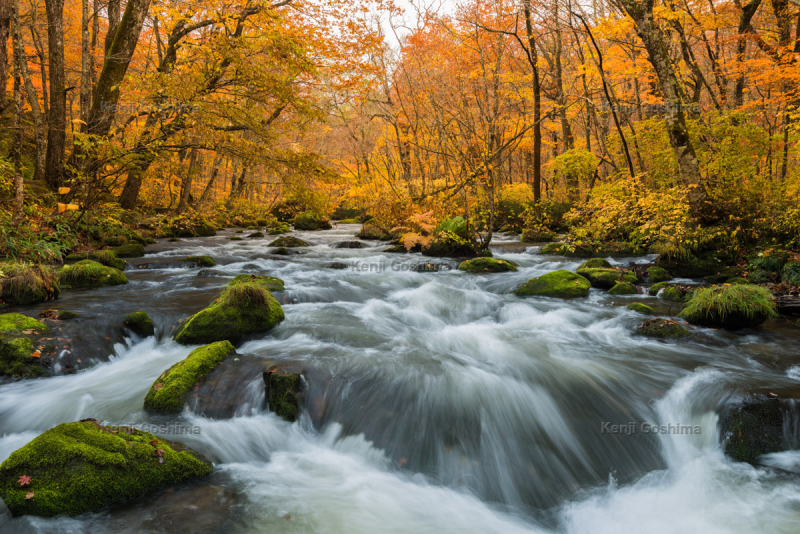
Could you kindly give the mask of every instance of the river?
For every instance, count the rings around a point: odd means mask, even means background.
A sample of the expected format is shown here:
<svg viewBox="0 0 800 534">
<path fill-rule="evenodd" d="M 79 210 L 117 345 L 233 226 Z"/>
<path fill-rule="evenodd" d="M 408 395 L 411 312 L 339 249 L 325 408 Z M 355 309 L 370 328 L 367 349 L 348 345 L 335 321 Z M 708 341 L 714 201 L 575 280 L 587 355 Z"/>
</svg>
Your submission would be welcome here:
<svg viewBox="0 0 800 534">
<path fill-rule="evenodd" d="M 214 461 L 216 469 L 206 480 L 112 510 L 73 518 L 0 518 L 1 532 L 462 533 L 661 533 L 800 532 L 800 452 L 771 454 L 759 468 L 725 459 L 718 442 L 717 416 L 720 406 L 741 388 L 797 386 L 800 379 L 800 330 L 777 318 L 758 331 L 730 332 L 702 329 L 678 343 L 631 336 L 641 317 L 624 306 L 639 300 L 673 315 L 668 303 L 650 296 L 614 297 L 595 289 L 588 298 L 569 301 L 515 297 L 509 291 L 532 277 L 558 269 L 575 270 L 581 261 L 543 255 L 503 236 L 492 246 L 495 255 L 519 263 L 519 272 L 476 276 L 455 270 L 457 262 L 435 259 L 439 272 L 419 273 L 412 268 L 426 260 L 416 254 L 388 254 L 374 241 L 364 249 L 337 249 L 331 245 L 354 238 L 358 225 L 341 225 L 330 231 L 291 233 L 313 244 L 298 256 L 270 256 L 269 239 L 230 241 L 231 233 L 150 246 L 146 257 L 132 260 L 128 285 L 63 293 L 55 305 L 82 315 L 60 325 L 67 358 L 78 373 L 0 384 L 0 461 L 45 430 L 57 424 L 91 417 L 109 424 L 179 424 L 194 428 L 194 433 L 163 435 L 192 447 Z M 242 378 L 235 417 L 215 420 L 186 411 L 176 419 L 155 418 L 142 411 L 142 399 L 157 376 L 192 350 L 170 340 L 178 321 L 206 306 L 226 281 L 239 273 L 266 274 L 284 279 L 287 290 L 275 294 L 283 304 L 287 319 L 271 331 L 238 347 L 239 359 L 302 362 L 309 376 L 310 402 L 297 423 L 289 424 L 262 408 L 263 382 L 260 373 Z M 155 338 L 122 337 L 122 317 L 133 311 L 148 311 L 157 326 Z M 204 253 L 217 260 L 216 276 L 204 277 L 169 260 Z M 692 428 L 690 433 L 657 432 L 664 425 Z M 333 261 L 350 265 L 344 271 L 325 268 Z M 623 258 L 613 263 L 647 262 L 649 258 Z M 34 316 L 43 306 L 16 309 Z"/>
</svg>

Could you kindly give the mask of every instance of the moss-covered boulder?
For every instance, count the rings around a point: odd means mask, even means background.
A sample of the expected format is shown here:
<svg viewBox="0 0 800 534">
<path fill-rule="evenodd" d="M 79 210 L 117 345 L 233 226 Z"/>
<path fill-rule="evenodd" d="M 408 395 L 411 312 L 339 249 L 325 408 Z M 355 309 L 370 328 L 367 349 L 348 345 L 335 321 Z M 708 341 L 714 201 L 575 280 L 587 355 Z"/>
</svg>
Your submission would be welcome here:
<svg viewBox="0 0 800 534">
<path fill-rule="evenodd" d="M 299 239 L 292 236 L 285 236 L 274 240 L 268 245 L 275 247 L 288 247 L 292 248 L 303 247 L 308 247 L 312 245 L 304 241 Z"/>
<path fill-rule="evenodd" d="M 229 237 L 229 240 L 234 241 L 242 241 L 243 239 L 243 238 L 236 236 L 233 236 Z"/>
<path fill-rule="evenodd" d="M 224 340 L 237 343 L 248 335 L 267 331 L 285 319 L 283 309 L 262 283 L 243 282 L 228 286 L 227 290 L 210 306 L 187 319 L 180 328 L 175 337 L 176 342 L 184 345 L 199 344 L 206 344 Z"/>
<path fill-rule="evenodd" d="M 293 254 L 293 252 L 289 249 L 285 247 L 280 247 L 271 251 L 271 254 L 275 255 L 284 256 L 289 256 Z"/>
<path fill-rule="evenodd" d="M 526 242 L 551 242 L 555 240 L 556 234 L 552 232 L 546 230 L 538 229 L 523 229 L 521 236 L 521 241 Z"/>
<path fill-rule="evenodd" d="M 196 384 L 202 383 L 205 378 L 212 370 L 229 356 L 235 353 L 235 347 L 228 341 L 219 341 L 196 349 L 190 353 L 188 357 L 172 366 L 157 378 L 148 392 L 144 400 L 144 407 L 148 412 L 163 414 L 176 414 L 183 411 L 187 395 Z"/>
<path fill-rule="evenodd" d="M 458 270 L 474 273 L 489 273 L 512 272 L 517 272 L 517 264 L 511 261 L 493 258 L 485 258 L 481 257 L 462 262 L 458 267 Z"/>
<path fill-rule="evenodd" d="M 717 286 L 697 290 L 679 315 L 691 324 L 712 327 L 735 329 L 759 326 L 767 320 L 778 315 L 775 304 L 768 289 L 759 286 L 748 284 Z"/>
<path fill-rule="evenodd" d="M 785 441 L 783 428 L 784 418 L 781 399 L 775 396 L 766 394 L 747 394 L 725 410 L 720 418 L 720 429 L 724 452 L 735 461 L 752 463 L 761 455 L 786 450 L 787 445 Z"/>
<path fill-rule="evenodd" d="M 208 237 L 216 235 L 216 228 L 207 221 L 188 218 L 180 217 L 171 222 L 168 228 L 166 228 L 166 233 L 173 236 L 186 238 L 197 237 Z"/>
<path fill-rule="evenodd" d="M 248 235 L 247 234 L 247 238 L 254 239 L 259 238 L 263 238 L 265 237 L 264 233 L 260 232 L 255 232 Z"/>
<path fill-rule="evenodd" d="M 649 288 L 648 293 L 651 296 L 657 296 L 659 292 L 663 289 L 664 289 L 670 285 L 669 282 L 663 281 L 665 282 L 660 282 L 653 285 Z"/>
<path fill-rule="evenodd" d="M 28 305 L 40 303 L 58 298 L 60 292 L 56 272 L 48 266 L 13 262 L 0 264 L 0 302 L 9 305 Z"/>
<path fill-rule="evenodd" d="M 250 274 L 239 274 L 229 283 L 229 287 L 230 287 L 246 283 L 253 283 L 261 286 L 270 291 L 284 291 L 284 281 L 278 278 L 274 277 Z"/>
<path fill-rule="evenodd" d="M 39 317 L 52 320 L 68 320 L 80 317 L 80 314 L 66 310 L 60 309 L 48 309 L 39 311 Z"/>
<path fill-rule="evenodd" d="M 350 267 L 348 264 L 340 262 L 334 262 L 327 265 L 326 268 L 330 269 L 339 270 L 344 270 L 349 268 Z"/>
<path fill-rule="evenodd" d="M 619 282 L 609 289 L 608 294 L 613 295 L 633 295 L 638 293 L 636 287 L 632 284 L 628 282 Z"/>
<path fill-rule="evenodd" d="M 695 288 L 689 286 L 671 285 L 667 285 L 659 295 L 662 299 L 674 302 L 685 302 L 692 298 Z"/>
<path fill-rule="evenodd" d="M 421 251 L 424 256 L 435 257 L 470 258 L 478 256 L 481 251 L 478 243 L 474 241 L 451 235 L 440 235 L 435 238 L 427 246 L 423 247 Z"/>
<path fill-rule="evenodd" d="M 47 325 L 33 318 L 17 313 L 0 314 L 0 376 L 11 376 L 27 378 L 41 376 L 44 371 L 41 360 L 41 353 L 37 349 L 37 340 L 48 331 Z"/>
<path fill-rule="evenodd" d="M 613 269 L 612 265 L 606 259 L 602 258 L 593 258 L 588 260 L 581 264 L 578 268 L 579 270 L 584 269 Z"/>
<path fill-rule="evenodd" d="M 119 270 L 111 267 L 104 266 L 99 263 L 89 260 L 83 260 L 75 264 L 65 266 L 58 273 L 58 283 L 62 286 L 73 288 L 93 288 L 107 286 L 127 284 L 129 279 Z"/>
<path fill-rule="evenodd" d="M 292 422 L 296 420 L 300 409 L 304 387 L 304 379 L 301 371 L 283 366 L 274 366 L 266 371 L 263 375 L 266 388 L 266 399 L 269 410 L 285 420 Z"/>
<path fill-rule="evenodd" d="M 732 285 L 741 284 L 747 284 L 751 283 L 750 281 L 745 278 L 741 277 L 735 277 L 728 279 L 727 283 Z"/>
<path fill-rule="evenodd" d="M 743 269 L 736 266 L 730 266 L 718 270 L 715 274 L 703 277 L 703 280 L 708 283 L 713 284 L 719 284 L 728 282 L 730 279 L 741 276 Z"/>
<path fill-rule="evenodd" d="M 355 240 L 345 241 L 334 244 L 333 247 L 339 249 L 361 249 L 366 248 L 365 244 Z"/>
<path fill-rule="evenodd" d="M 108 267 L 112 267 L 121 271 L 124 270 L 127 264 L 124 260 L 120 259 L 112 250 L 102 250 L 90 253 L 77 253 L 71 254 L 64 259 L 68 262 L 76 262 L 84 260 L 92 260 Z"/>
<path fill-rule="evenodd" d="M 647 315 L 655 315 L 655 310 L 651 307 L 642 303 L 636 302 L 628 305 L 627 309 L 635 312 Z"/>
<path fill-rule="evenodd" d="M 648 278 L 651 283 L 659 283 L 667 281 L 672 280 L 672 277 L 668 271 L 662 267 L 656 266 L 651 266 L 646 270 Z"/>
<path fill-rule="evenodd" d="M 518 288 L 513 292 L 518 296 L 539 296 L 563 298 L 571 298 L 584 297 L 588 296 L 591 285 L 589 281 L 584 277 L 572 272 L 564 270 L 559 270 L 530 280 Z"/>
<path fill-rule="evenodd" d="M 199 256 L 192 256 L 178 259 L 179 262 L 191 263 L 198 267 L 208 268 L 209 267 L 213 267 L 217 265 L 217 263 L 214 259 L 209 256 L 205 255 Z"/>
<path fill-rule="evenodd" d="M 593 288 L 610 289 L 620 282 L 626 282 L 632 284 L 637 284 L 638 278 L 633 274 L 623 270 L 603 268 L 586 268 L 577 270 L 577 274 L 589 280 Z"/>
<path fill-rule="evenodd" d="M 293 221 L 293 225 L 296 230 L 311 231 L 332 229 L 332 227 L 329 220 L 311 211 L 306 211 L 296 216 Z"/>
<path fill-rule="evenodd" d="M 652 319 L 642 324 L 635 329 L 634 335 L 663 339 L 684 337 L 690 334 L 689 330 L 676 321 L 668 319 Z"/>
<path fill-rule="evenodd" d="M 112 252 L 119 258 L 128 258 L 143 257 L 145 254 L 145 250 L 144 246 L 138 243 L 127 243 L 127 244 L 109 249 Z"/>
<path fill-rule="evenodd" d="M 385 241 L 393 239 L 393 235 L 389 231 L 373 221 L 369 221 L 364 224 L 356 237 L 366 240 L 376 240 Z"/>
<path fill-rule="evenodd" d="M 91 419 L 78 422 L 61 424 L 43 433 L 15 452 L 0 467 L 0 495 L 14 516 L 31 515 L 46 517 L 65 515 L 72 516 L 100 510 L 108 506 L 139 498 L 184 481 L 204 476 L 212 472 L 212 465 L 192 452 L 149 433 L 130 428 L 122 429 L 106 427 Z"/>
<path fill-rule="evenodd" d="M 270 227 L 266 229 L 267 233 L 270 235 L 279 235 L 289 233 L 291 229 L 288 223 L 280 223 Z"/>
<path fill-rule="evenodd" d="M 351 218 L 349 219 L 343 219 L 338 221 L 339 224 L 361 224 L 361 220 L 358 218 Z"/>
<path fill-rule="evenodd" d="M 565 243 L 549 243 L 541 248 L 539 252 L 540 255 L 567 255 L 570 251 L 570 247 Z"/>
<path fill-rule="evenodd" d="M 146 312 L 135 312 L 127 315 L 124 319 L 125 326 L 140 337 L 146 337 L 153 336 L 155 333 L 153 322 Z"/>
</svg>

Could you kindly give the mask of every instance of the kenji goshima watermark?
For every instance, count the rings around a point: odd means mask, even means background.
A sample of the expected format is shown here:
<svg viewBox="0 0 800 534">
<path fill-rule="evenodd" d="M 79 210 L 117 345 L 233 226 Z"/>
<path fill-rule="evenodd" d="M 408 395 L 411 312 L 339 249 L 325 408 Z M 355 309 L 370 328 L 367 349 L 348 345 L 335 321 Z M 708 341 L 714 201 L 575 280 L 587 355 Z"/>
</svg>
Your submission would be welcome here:
<svg viewBox="0 0 800 534">
<path fill-rule="evenodd" d="M 453 266 L 442 263 L 412 263 L 400 261 L 387 262 L 385 261 L 377 262 L 353 262 L 348 264 L 348 269 L 357 272 L 369 272 L 380 273 L 389 271 L 402 272 L 429 272 L 450 271 L 455 269 Z"/>
<path fill-rule="evenodd" d="M 651 434 L 678 435 L 698 435 L 702 433 L 702 428 L 698 425 L 687 425 L 678 423 L 655 424 L 644 422 L 631 422 L 620 424 L 613 424 L 610 422 L 600 422 L 600 434 L 618 435 Z"/>
<path fill-rule="evenodd" d="M 145 422 L 141 423 L 131 423 L 119 425 L 103 425 L 111 431 L 126 433 L 135 430 L 156 434 L 196 435 L 202 433 L 199 426 L 182 423 L 174 422 L 155 424 Z"/>
</svg>

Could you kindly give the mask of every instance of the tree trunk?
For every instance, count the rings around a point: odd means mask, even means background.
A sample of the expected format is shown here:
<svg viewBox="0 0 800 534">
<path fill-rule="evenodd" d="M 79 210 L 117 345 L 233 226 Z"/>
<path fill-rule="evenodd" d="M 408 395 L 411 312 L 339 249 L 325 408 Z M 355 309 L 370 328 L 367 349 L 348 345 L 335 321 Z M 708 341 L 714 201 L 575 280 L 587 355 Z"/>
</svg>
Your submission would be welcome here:
<svg viewBox="0 0 800 534">
<path fill-rule="evenodd" d="M 108 58 L 110 49 L 120 22 L 120 0 L 109 0 L 107 6 L 108 22 L 108 26 L 104 44 L 104 63 Z"/>
<path fill-rule="evenodd" d="M 744 61 L 745 57 L 747 42 L 747 35 L 750 31 L 751 26 L 751 22 L 754 16 L 761 4 L 763 0 L 751 0 L 748 4 L 743 7 L 738 26 L 738 38 L 736 56 L 736 60 L 739 65 L 741 72 L 736 82 L 734 90 L 734 104 L 737 108 L 743 106 L 743 96 L 745 81 L 745 74 L 742 65 Z"/>
<path fill-rule="evenodd" d="M 15 0 L 7 13 L 9 20 L 13 19 L 14 33 L 14 40 L 13 55 L 14 59 L 13 80 L 14 124 L 14 144 L 12 158 L 13 162 L 15 194 L 14 199 L 13 224 L 17 224 L 23 215 L 24 201 L 24 184 L 21 169 L 21 159 L 23 135 L 21 120 L 21 115 L 23 111 L 23 104 L 21 90 L 21 79 L 20 66 L 28 60 L 19 52 L 23 49 L 19 40 L 19 21 L 18 4 Z M 5 76 L 2 80 L 2 86 L 6 83 Z M 3 96 L 5 101 L 5 93 Z"/>
<path fill-rule="evenodd" d="M 538 211 L 538 206 L 541 200 L 541 159 L 542 141 L 541 118 L 541 90 L 538 63 L 538 56 L 535 39 L 533 31 L 530 0 L 523 0 L 523 4 L 526 28 L 526 32 L 529 48 L 528 53 L 528 57 L 532 70 L 532 87 L 534 95 L 534 122 L 533 133 L 534 137 L 533 158 L 533 188 L 534 204 Z"/>
<path fill-rule="evenodd" d="M 653 16 L 653 8 L 654 0 L 644 0 L 640 2 L 632 0 L 617 0 L 634 22 L 637 34 L 643 42 L 650 61 L 659 80 L 661 91 L 666 103 L 665 122 L 671 145 L 677 159 L 680 185 L 688 189 L 688 198 L 692 215 L 697 218 L 705 219 L 709 217 L 708 195 L 700 176 L 699 164 L 690 138 L 683 107 L 683 91 L 669 55 L 666 38 L 655 23 Z"/>
<path fill-rule="evenodd" d="M 18 0 L 0 0 L 0 113 L 6 108 L 7 102 L 7 93 L 6 82 L 8 74 L 8 49 L 7 45 L 8 41 L 12 14 L 12 3 L 16 4 Z M 15 71 L 15 76 L 19 76 L 19 73 Z"/>
<path fill-rule="evenodd" d="M 81 128 L 81 131 L 86 131 L 86 126 L 88 123 L 89 112 L 91 103 L 92 79 L 91 72 L 91 44 L 89 32 L 89 4 L 88 0 L 82 0 L 81 39 L 81 48 L 82 52 L 81 63 L 80 102 L 80 118 L 84 123 Z"/>
<path fill-rule="evenodd" d="M 63 14 L 64 0 L 45 0 L 45 4 L 48 22 L 48 46 L 50 89 L 50 101 L 48 123 L 48 136 L 45 172 L 45 180 L 52 189 L 57 189 L 63 178 L 65 144 L 66 140 L 66 85 L 64 55 L 63 28 Z"/>
<path fill-rule="evenodd" d="M 181 184 L 180 200 L 177 210 L 179 214 L 185 211 L 189 205 L 194 175 L 197 169 L 198 152 L 196 148 L 192 148 L 191 150 L 188 168 L 184 174 Z"/>
<path fill-rule="evenodd" d="M 212 172 L 204 190 L 200 198 L 199 203 L 201 204 L 207 201 L 214 187 L 215 181 L 219 173 L 219 167 L 222 162 L 223 156 L 219 155 L 215 159 L 213 163 L 213 167 Z"/>
</svg>

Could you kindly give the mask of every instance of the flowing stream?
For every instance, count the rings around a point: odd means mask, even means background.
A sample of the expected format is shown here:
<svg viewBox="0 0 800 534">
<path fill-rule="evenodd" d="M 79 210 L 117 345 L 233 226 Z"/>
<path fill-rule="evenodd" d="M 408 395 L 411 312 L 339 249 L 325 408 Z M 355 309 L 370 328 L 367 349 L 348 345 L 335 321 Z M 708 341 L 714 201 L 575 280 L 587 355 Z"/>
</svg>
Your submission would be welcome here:
<svg viewBox="0 0 800 534">
<path fill-rule="evenodd" d="M 333 244 L 352 239 L 358 225 L 340 225 L 332 231 L 292 233 L 314 244 L 301 255 L 270 256 L 269 239 L 229 241 L 230 233 L 151 246 L 146 257 L 130 260 L 129 285 L 63 293 L 56 306 L 80 313 L 82 317 L 59 324 L 65 359 L 77 373 L 0 384 L 0 461 L 45 430 L 57 424 L 91 417 L 109 424 L 180 424 L 194 429 L 193 433 L 161 435 L 192 447 L 214 461 L 216 470 L 209 478 L 109 511 L 72 518 L 0 517 L 1 532 L 451 533 L 660 533 L 800 533 L 800 452 L 774 454 L 759 467 L 729 461 L 720 450 L 716 412 L 740 388 L 797 386 L 800 381 L 800 330 L 778 319 L 759 330 L 734 333 L 702 329 L 683 342 L 663 342 L 630 335 L 642 318 L 624 307 L 632 301 L 646 302 L 665 314 L 678 312 L 667 303 L 650 296 L 613 297 L 594 289 L 589 298 L 569 301 L 517 298 L 509 291 L 532 277 L 558 269 L 576 270 L 579 261 L 540 255 L 507 237 L 493 245 L 495 255 L 519 263 L 520 272 L 477 276 L 456 271 L 456 261 L 434 260 L 439 272 L 415 273 L 422 256 L 384 253 L 385 246 L 370 242 L 365 249 L 337 249 Z M 262 374 L 241 375 L 236 415 L 216 420 L 186 411 L 177 418 L 155 418 L 142 411 L 142 399 L 157 376 L 192 350 L 170 340 L 178 321 L 206 306 L 230 278 L 239 273 L 269 274 L 285 280 L 286 290 L 275 295 L 283 304 L 287 319 L 271 331 L 237 347 L 241 360 L 302 363 L 309 376 L 309 404 L 296 424 L 287 423 L 264 408 Z M 122 316 L 133 311 L 148 311 L 156 324 L 156 338 L 123 337 Z M 199 269 L 179 267 L 171 258 L 207 253 L 219 262 L 215 276 L 198 276 Z M 643 432 L 644 425 L 690 425 L 693 433 Z M 345 271 L 326 268 L 333 261 L 350 265 Z M 613 263 L 647 262 L 649 258 L 626 258 Z M 18 310 L 35 316 L 42 306 Z M 626 426 L 614 433 L 605 424 Z"/>
</svg>

